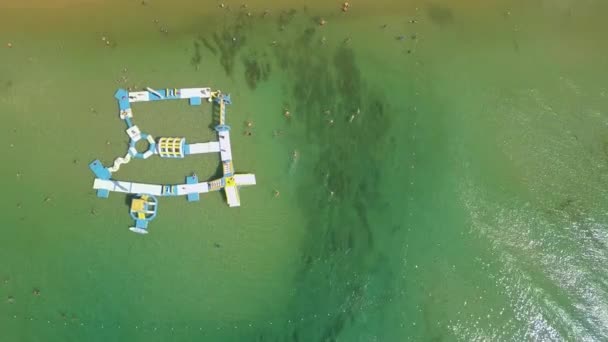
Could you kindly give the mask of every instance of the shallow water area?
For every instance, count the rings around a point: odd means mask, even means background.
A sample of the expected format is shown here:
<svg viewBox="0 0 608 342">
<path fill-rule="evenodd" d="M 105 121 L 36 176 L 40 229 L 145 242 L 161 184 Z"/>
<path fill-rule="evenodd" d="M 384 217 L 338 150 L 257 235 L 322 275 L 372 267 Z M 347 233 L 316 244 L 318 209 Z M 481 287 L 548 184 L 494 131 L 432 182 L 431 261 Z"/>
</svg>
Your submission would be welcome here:
<svg viewBox="0 0 608 342">
<path fill-rule="evenodd" d="M 606 154 L 608 96 L 604 13 L 608 8 L 601 1 L 515 2 L 352 2 L 347 14 L 340 10 L 341 3 L 246 1 L 160 1 L 30 0 L 5 6 L 0 13 L 0 145 L 4 150 L 0 179 L 3 223 L 0 227 L 0 327 L 9 341 L 87 340 L 341 341 L 500 340 L 601 340 L 607 338 L 606 263 Z M 112 95 L 118 87 L 210 87 L 231 93 L 234 104 L 227 108 L 236 172 L 255 172 L 258 185 L 241 189 L 242 208 L 228 208 L 221 193 L 203 194 L 199 203 L 189 203 L 183 198 L 160 198 L 159 213 L 145 238 L 131 233 L 126 196 L 114 193 L 106 201 L 95 197 L 87 164 L 97 157 L 106 165 L 125 153 L 128 141 Z M 192 107 L 184 102 L 134 104 L 134 121 L 153 136 L 185 136 L 190 142 L 214 139 L 210 106 Z M 194 171 L 205 181 L 218 174 L 218 156 L 197 156 L 180 160 L 155 159 L 131 161 L 116 174 L 116 179 L 177 184 Z"/>
</svg>

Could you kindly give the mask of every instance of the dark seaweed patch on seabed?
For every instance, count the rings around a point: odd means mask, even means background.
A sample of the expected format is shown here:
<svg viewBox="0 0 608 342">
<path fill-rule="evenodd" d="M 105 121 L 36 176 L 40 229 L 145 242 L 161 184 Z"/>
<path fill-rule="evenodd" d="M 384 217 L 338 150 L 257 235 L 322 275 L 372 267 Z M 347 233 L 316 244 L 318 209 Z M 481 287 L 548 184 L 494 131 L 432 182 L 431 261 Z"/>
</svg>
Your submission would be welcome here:
<svg viewBox="0 0 608 342">
<path fill-rule="evenodd" d="M 228 76 L 232 76 L 233 74 L 236 58 L 241 49 L 245 46 L 247 40 L 246 31 L 251 28 L 250 19 L 244 12 L 237 13 L 237 15 L 233 23 L 225 25 L 223 29 L 218 32 L 214 32 L 212 36 L 213 43 L 203 38 L 201 40 L 205 47 L 215 55 L 219 52 L 219 61 Z"/>
<path fill-rule="evenodd" d="M 202 42 L 205 47 L 216 57 L 218 52 L 217 49 L 206 37 L 200 36 L 199 35 L 198 39 L 201 43 Z"/>
<path fill-rule="evenodd" d="M 286 26 L 292 22 L 294 18 L 297 13 L 297 10 L 293 9 L 288 9 L 290 10 L 282 11 L 278 17 L 277 22 L 277 23 L 279 30 L 284 30 Z"/>
<path fill-rule="evenodd" d="M 316 28 L 311 26 L 273 51 L 280 69 L 293 80 L 287 86 L 294 113 L 293 124 L 304 126 L 306 143 L 318 145 L 322 153 L 312 168 L 313 178 L 322 180 L 327 176 L 329 186 L 302 187 L 299 192 L 304 210 L 310 212 L 309 232 L 310 241 L 302 251 L 302 265 L 298 275 L 298 287 L 289 308 L 295 322 L 299 322 L 298 318 L 315 313 L 332 315 L 296 324 L 281 340 L 306 341 L 334 341 L 365 306 L 384 301 L 383 297 L 367 289 L 369 274 L 382 274 L 378 282 L 386 281 L 390 274 L 389 270 L 383 270 L 384 265 L 368 262 L 379 258 L 380 252 L 374 249 L 374 241 L 383 228 L 390 234 L 390 225 L 379 227 L 370 217 L 370 210 L 388 210 L 376 204 L 382 202 L 377 187 L 380 174 L 378 168 L 391 151 L 386 134 L 391 124 L 387 98 L 380 90 L 367 87 L 359 70 L 353 50 L 346 46 L 319 48 Z M 213 43 L 201 40 L 210 52 L 216 52 L 227 74 L 232 75 L 235 59 L 244 44 L 245 25 L 237 23 L 213 34 Z M 253 89 L 270 74 L 270 65 L 268 56 L 253 49 L 242 58 L 247 84 Z M 296 13 L 293 9 L 280 15 L 278 23 L 283 27 L 293 21 Z M 272 341 L 276 332 L 262 331 L 258 338 Z M 347 118 L 360 109 L 361 115 L 350 123 Z M 327 110 L 335 122 L 330 128 L 327 123 Z M 329 189 L 335 194 L 329 198 Z"/>
<path fill-rule="evenodd" d="M 191 59 L 191 65 L 198 69 L 202 60 L 201 50 L 200 48 L 200 44 L 196 39 L 193 43 L 194 48 L 193 55 Z"/>
<path fill-rule="evenodd" d="M 377 184 L 380 173 L 378 169 L 384 157 L 391 152 L 386 136 L 390 123 L 387 97 L 376 90 L 371 90 L 366 86 L 356 62 L 355 54 L 350 48 L 343 46 L 334 51 L 322 49 L 314 52 L 316 29 L 311 27 L 282 49 L 274 49 L 280 68 L 294 80 L 291 89 L 294 112 L 302 114 L 294 117 L 295 124 L 305 125 L 307 141 L 318 145 L 322 152 L 313 169 L 314 177 L 321 180 L 328 175 L 330 189 L 335 194 L 328 200 L 328 189 L 307 187 L 300 192 L 306 210 L 311 212 L 309 226 L 311 240 L 309 246 L 302 254 L 303 268 L 299 275 L 298 297 L 291 305 L 294 313 L 310 311 L 311 306 L 320 312 L 333 312 L 332 316 L 315 328 L 302 324 L 293 335 L 303 341 L 334 341 L 370 297 L 365 288 L 364 275 L 376 270 L 366 261 L 380 252 L 374 250 L 374 236 L 381 233 L 381 227 L 373 226 L 369 210 L 379 210 L 375 203 L 380 202 Z M 362 113 L 356 122 L 350 123 L 344 119 L 358 109 Z M 332 127 L 328 127 L 326 115 L 328 110 L 335 121 Z M 328 276 L 336 281 L 328 283 Z M 313 296 L 309 289 L 315 289 Z M 391 231 L 387 225 L 387 235 Z M 374 268 L 383 267 L 375 264 Z"/>
<path fill-rule="evenodd" d="M 440 26 L 445 26 L 453 23 L 454 19 L 453 10 L 450 8 L 435 4 L 430 4 L 427 8 L 427 13 L 432 22 Z"/>
<path fill-rule="evenodd" d="M 266 55 L 264 54 L 260 55 L 260 54 L 252 50 L 248 55 L 243 57 L 242 61 L 245 69 L 244 74 L 246 82 L 250 89 L 255 90 L 259 81 L 263 81 L 267 80 L 270 74 L 271 69 L 271 65 Z"/>
</svg>

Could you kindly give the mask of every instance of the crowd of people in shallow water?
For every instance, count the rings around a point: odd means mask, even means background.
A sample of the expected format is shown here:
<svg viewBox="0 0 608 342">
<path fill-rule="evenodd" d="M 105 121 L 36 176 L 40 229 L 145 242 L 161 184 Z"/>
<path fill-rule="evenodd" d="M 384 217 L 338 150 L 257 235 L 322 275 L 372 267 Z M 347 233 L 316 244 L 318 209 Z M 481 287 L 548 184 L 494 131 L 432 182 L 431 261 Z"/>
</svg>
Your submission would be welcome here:
<svg viewBox="0 0 608 342">
<path fill-rule="evenodd" d="M 8 295 L 6 301 L 8 304 L 12 304 L 16 303 L 16 299 L 15 296 L 11 295 Z M 37 297 L 41 296 L 41 292 L 39 288 L 36 287 L 32 289 L 32 295 L 36 297 Z M 11 281 L 12 280 L 8 277 L 5 277 L 3 280 L 3 285 L 8 286 Z"/>
<path fill-rule="evenodd" d="M 254 136 L 255 125 L 253 120 L 249 119 L 244 122 L 244 130 L 243 134 L 248 137 Z M 335 126 L 335 120 L 330 109 L 324 111 L 324 119 L 328 127 Z M 360 115 L 362 111 L 358 108 L 346 117 L 346 122 L 351 125 Z M 100 39 L 103 44 L 107 47 L 111 47 L 115 46 L 115 42 L 107 35 L 102 35 Z M 154 24 L 158 26 L 159 31 L 164 34 L 170 34 L 166 26 L 162 25 L 158 19 L 153 19 Z M 281 115 L 287 120 L 293 120 L 293 113 L 287 108 L 283 108 Z M 123 68 L 121 77 L 116 81 L 120 83 L 128 83 L 127 68 Z M 418 35 L 414 34 L 409 36 L 403 35 L 396 36 L 396 39 L 400 41 L 410 38 L 415 41 Z M 298 150 L 293 150 L 290 154 L 291 161 L 294 162 L 300 158 L 300 154 Z M 345 13 L 349 11 L 351 7 L 350 2 L 345 2 L 340 5 L 340 10 Z M 31 290 L 32 297 L 41 297 L 42 293 L 40 289 L 36 287 Z M 14 304 L 18 301 L 13 294 L 6 297 L 6 303 L 10 304 Z M 316 23 L 320 26 L 326 26 L 329 22 L 321 16 Z M 277 138 L 282 136 L 284 132 L 280 129 L 277 129 L 272 132 L 273 137 Z M 278 189 L 273 189 L 272 194 L 273 198 L 278 198 L 282 195 Z M 6 42 L 6 48 L 10 49 L 14 48 L 14 42 Z M 267 9 L 263 11 L 262 17 L 266 17 L 270 15 L 270 10 Z M 93 207 L 90 211 L 90 215 L 98 215 L 97 210 Z M 9 284 L 11 280 L 8 277 L 3 280 L 5 286 Z M 51 202 L 51 197 L 48 196 L 43 199 L 45 203 Z M 350 36 L 344 39 L 344 43 L 349 43 L 352 39 Z M 334 197 L 334 191 L 329 191 L 329 198 Z M 222 8 L 229 9 L 223 2 L 219 6 Z M 275 39 L 270 45 L 277 46 L 278 42 Z M 93 107 L 89 110 L 94 114 L 98 113 Z M 63 320 L 67 319 L 67 314 L 61 313 Z M 214 248 L 221 248 L 220 244 L 214 243 Z M 385 30 L 389 25 L 385 24 L 380 27 Z M 412 19 L 409 23 L 417 23 L 417 19 Z M 148 5 L 147 1 L 143 0 L 141 5 Z M 79 164 L 78 159 L 74 159 L 73 164 Z M 17 178 L 21 178 L 21 172 L 17 172 Z M 21 203 L 17 203 L 17 208 L 22 208 Z M 327 42 L 324 36 L 321 41 L 323 43 Z M 251 12 L 247 12 L 247 16 L 252 16 Z M 236 36 L 231 39 L 236 42 Z M 247 8 L 247 5 L 243 5 L 242 8 Z M 137 89 L 138 85 L 131 88 Z M 109 140 L 106 145 L 110 145 Z M 76 316 L 72 316 L 73 321 Z"/>
<path fill-rule="evenodd" d="M 245 129 L 243 135 L 250 137 L 254 135 L 254 123 L 251 119 L 244 122 Z M 325 120 L 328 127 L 334 126 L 335 120 L 332 116 L 330 110 L 325 110 Z M 417 34 L 407 35 L 402 34 L 395 37 L 399 42 L 409 38 L 415 42 L 418 38 Z M 170 33 L 167 27 L 161 23 L 159 19 L 153 19 L 154 24 L 158 26 L 160 32 L 166 34 Z M 114 47 L 115 44 L 108 35 L 102 35 L 101 40 L 106 47 Z M 354 122 L 361 113 L 359 108 L 347 117 L 347 121 L 349 124 Z M 116 82 L 125 84 L 129 83 L 129 78 L 126 76 L 127 68 L 123 68 L 121 77 Z M 342 12 L 347 13 L 351 8 L 351 2 L 343 2 L 339 8 Z M 284 108 L 282 112 L 284 118 L 288 120 L 292 119 L 292 113 L 288 108 Z M 321 17 L 317 21 L 318 26 L 325 26 L 329 23 L 325 18 Z M 283 136 L 283 130 L 277 129 L 272 132 L 274 138 Z M 298 151 L 294 150 L 291 154 L 292 163 L 300 157 Z M 262 18 L 269 16 L 271 12 L 268 8 L 262 11 Z M 224 3 L 220 3 L 218 7 L 230 11 L 230 7 Z M 417 24 L 419 19 L 414 18 L 407 20 L 411 24 Z M 13 42 L 6 42 L 6 48 L 14 48 Z M 276 188 L 273 192 L 274 197 L 279 197 L 280 193 Z M 248 4 L 242 4 L 239 8 L 248 10 Z M 141 5 L 148 6 L 148 0 L 142 0 Z M 350 42 L 352 38 L 350 36 L 344 39 L 344 43 Z M 97 211 L 93 208 L 90 212 L 91 215 L 96 215 Z M 43 202 L 50 202 L 52 198 L 46 197 Z M 383 24 L 380 28 L 386 29 L 389 24 Z M 278 45 L 277 41 L 273 40 L 271 45 Z M 246 13 L 250 18 L 253 14 L 250 11 Z M 91 112 L 95 114 L 98 112 L 91 107 Z M 17 178 L 21 178 L 21 172 L 17 172 Z M 325 43 L 326 39 L 324 36 L 320 42 Z M 285 25 L 281 25 L 281 31 L 285 30 Z M 130 90 L 139 86 L 127 87 Z M 16 207 L 21 208 L 21 203 L 18 203 Z M 234 42 L 236 37 L 231 37 Z M 412 50 L 405 51 L 409 54 Z M 110 145 L 109 140 L 105 144 Z"/>
</svg>

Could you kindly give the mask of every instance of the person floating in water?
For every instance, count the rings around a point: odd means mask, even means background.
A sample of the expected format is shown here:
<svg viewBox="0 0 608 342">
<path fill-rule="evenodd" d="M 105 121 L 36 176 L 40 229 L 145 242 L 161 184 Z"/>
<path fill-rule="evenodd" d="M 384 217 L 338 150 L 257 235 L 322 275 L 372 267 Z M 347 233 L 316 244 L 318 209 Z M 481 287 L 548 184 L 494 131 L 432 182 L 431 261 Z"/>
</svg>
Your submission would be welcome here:
<svg viewBox="0 0 608 342">
<path fill-rule="evenodd" d="M 349 123 L 352 123 L 355 118 L 360 114 L 360 109 L 358 108 L 356 112 L 352 114 L 351 115 L 349 119 Z"/>
</svg>

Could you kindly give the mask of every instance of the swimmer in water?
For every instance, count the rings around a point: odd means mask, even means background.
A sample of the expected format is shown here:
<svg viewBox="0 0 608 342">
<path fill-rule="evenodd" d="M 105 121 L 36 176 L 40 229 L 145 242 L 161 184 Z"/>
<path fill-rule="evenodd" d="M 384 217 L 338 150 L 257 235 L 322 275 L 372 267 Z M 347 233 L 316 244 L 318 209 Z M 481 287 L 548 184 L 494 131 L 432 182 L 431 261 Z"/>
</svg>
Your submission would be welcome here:
<svg viewBox="0 0 608 342">
<path fill-rule="evenodd" d="M 274 197 L 277 198 L 280 196 L 280 192 L 279 191 L 275 189 L 273 192 Z"/>
<path fill-rule="evenodd" d="M 355 118 L 360 114 L 360 109 L 358 108 L 356 112 L 352 114 L 351 115 L 349 119 L 349 123 L 352 123 Z"/>
</svg>

